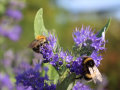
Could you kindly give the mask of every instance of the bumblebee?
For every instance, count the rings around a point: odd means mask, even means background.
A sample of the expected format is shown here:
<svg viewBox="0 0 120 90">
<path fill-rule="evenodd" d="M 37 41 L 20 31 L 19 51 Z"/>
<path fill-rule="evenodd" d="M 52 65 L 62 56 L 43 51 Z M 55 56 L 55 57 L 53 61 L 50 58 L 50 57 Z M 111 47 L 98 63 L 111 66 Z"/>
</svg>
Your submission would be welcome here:
<svg viewBox="0 0 120 90">
<path fill-rule="evenodd" d="M 83 57 L 83 63 L 82 61 L 83 70 L 83 74 L 79 77 L 80 79 L 83 78 L 87 81 L 89 81 L 93 80 L 95 84 L 97 82 L 102 82 L 102 76 L 99 71 L 95 64 L 94 60 L 90 57 Z"/>
<path fill-rule="evenodd" d="M 33 49 L 33 51 L 37 52 L 35 53 L 40 53 L 40 49 L 39 51 L 40 46 L 45 45 L 43 44 L 48 43 L 47 38 L 46 37 L 42 35 L 38 35 L 35 40 L 34 40 L 30 43 L 29 47 Z"/>
</svg>

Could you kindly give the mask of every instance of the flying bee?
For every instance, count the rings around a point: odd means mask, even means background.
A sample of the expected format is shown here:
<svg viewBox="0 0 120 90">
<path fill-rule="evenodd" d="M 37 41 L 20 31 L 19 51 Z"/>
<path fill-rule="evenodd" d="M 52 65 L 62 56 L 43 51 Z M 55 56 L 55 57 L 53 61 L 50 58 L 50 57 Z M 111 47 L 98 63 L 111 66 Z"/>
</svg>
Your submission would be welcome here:
<svg viewBox="0 0 120 90">
<path fill-rule="evenodd" d="M 93 80 L 95 84 L 97 82 L 102 82 L 102 76 L 99 71 L 95 64 L 94 60 L 90 57 L 83 57 L 83 63 L 82 61 L 83 69 L 83 74 L 79 77 L 80 79 L 83 78 L 87 81 L 89 81 Z"/>
<path fill-rule="evenodd" d="M 48 43 L 47 38 L 46 37 L 42 35 L 38 35 L 35 40 L 34 40 L 30 43 L 29 47 L 33 49 L 33 51 L 37 52 L 35 53 L 40 53 L 40 49 L 39 51 L 40 46 L 45 45 L 43 44 Z"/>
</svg>

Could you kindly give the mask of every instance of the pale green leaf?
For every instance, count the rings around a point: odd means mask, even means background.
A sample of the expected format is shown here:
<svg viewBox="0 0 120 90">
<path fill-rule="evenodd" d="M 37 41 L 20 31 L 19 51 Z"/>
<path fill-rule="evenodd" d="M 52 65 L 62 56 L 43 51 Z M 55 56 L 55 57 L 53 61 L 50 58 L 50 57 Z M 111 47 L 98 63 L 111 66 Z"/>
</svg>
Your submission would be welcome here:
<svg viewBox="0 0 120 90">
<path fill-rule="evenodd" d="M 43 65 L 46 67 L 48 67 L 48 71 L 47 74 L 49 78 L 49 80 L 55 84 L 57 84 L 59 77 L 59 75 L 55 68 L 50 64 L 47 63 Z"/>
<path fill-rule="evenodd" d="M 35 37 L 39 35 L 43 35 L 48 36 L 48 32 L 45 27 L 44 25 L 43 16 L 43 9 L 39 9 L 35 17 L 34 24 L 34 31 Z"/>
</svg>

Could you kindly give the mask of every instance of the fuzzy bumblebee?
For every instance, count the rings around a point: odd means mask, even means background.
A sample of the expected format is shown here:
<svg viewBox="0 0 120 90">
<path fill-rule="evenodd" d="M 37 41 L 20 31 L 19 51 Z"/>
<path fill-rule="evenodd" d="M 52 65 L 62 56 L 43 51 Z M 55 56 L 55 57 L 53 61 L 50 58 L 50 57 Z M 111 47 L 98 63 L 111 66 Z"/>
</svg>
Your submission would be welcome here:
<svg viewBox="0 0 120 90">
<path fill-rule="evenodd" d="M 40 46 L 45 45 L 43 44 L 48 43 L 47 38 L 46 37 L 42 35 L 38 35 L 35 39 L 36 40 L 34 40 L 30 43 L 29 47 L 33 49 L 34 52 L 39 53 L 40 53 Z"/>
<path fill-rule="evenodd" d="M 83 62 L 82 63 L 83 69 L 83 73 L 81 77 L 79 77 L 80 79 L 83 78 L 87 81 L 93 80 L 95 84 L 97 82 L 102 82 L 102 76 L 99 71 L 95 64 L 94 60 L 90 57 L 83 57 Z"/>
</svg>

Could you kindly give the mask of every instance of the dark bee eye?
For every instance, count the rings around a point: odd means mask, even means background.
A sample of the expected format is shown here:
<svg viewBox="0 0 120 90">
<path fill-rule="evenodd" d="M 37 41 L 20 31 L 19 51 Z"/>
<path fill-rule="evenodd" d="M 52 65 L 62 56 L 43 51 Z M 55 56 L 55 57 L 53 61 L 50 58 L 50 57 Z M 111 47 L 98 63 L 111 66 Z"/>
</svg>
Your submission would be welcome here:
<svg viewBox="0 0 120 90">
<path fill-rule="evenodd" d="M 85 64 L 89 67 L 93 67 L 94 65 L 94 61 L 90 60 L 92 61 L 89 61 Z"/>
</svg>

